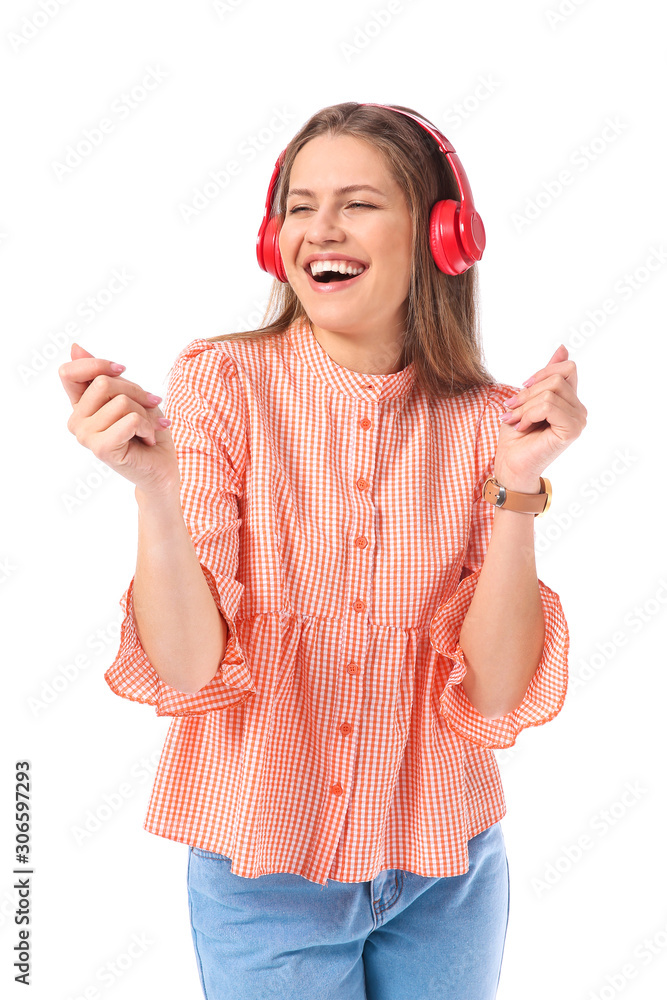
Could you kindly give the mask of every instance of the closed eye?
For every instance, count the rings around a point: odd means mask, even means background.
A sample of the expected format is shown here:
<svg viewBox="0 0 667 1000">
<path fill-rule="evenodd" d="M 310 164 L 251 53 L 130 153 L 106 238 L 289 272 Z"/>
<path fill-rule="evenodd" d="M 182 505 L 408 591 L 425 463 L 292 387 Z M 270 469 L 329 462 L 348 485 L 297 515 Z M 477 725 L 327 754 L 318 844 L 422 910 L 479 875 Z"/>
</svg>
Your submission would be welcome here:
<svg viewBox="0 0 667 1000">
<path fill-rule="evenodd" d="M 362 207 L 375 208 L 376 206 L 364 203 L 356 202 L 352 203 L 351 202 L 349 207 Z M 303 210 L 308 210 L 308 206 L 298 206 L 290 210 L 289 214 L 293 214 L 299 212 Z"/>
</svg>

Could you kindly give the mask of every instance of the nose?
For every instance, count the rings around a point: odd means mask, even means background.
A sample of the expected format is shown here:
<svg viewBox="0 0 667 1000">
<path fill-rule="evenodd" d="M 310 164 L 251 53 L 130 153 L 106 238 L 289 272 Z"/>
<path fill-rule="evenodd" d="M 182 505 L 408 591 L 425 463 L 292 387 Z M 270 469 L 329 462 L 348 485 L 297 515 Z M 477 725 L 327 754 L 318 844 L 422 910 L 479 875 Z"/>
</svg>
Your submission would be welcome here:
<svg viewBox="0 0 667 1000">
<path fill-rule="evenodd" d="M 344 236 L 338 214 L 332 206 L 323 205 L 309 213 L 308 222 L 305 233 L 305 238 L 309 243 L 320 244 L 330 240 L 341 240 Z"/>
</svg>

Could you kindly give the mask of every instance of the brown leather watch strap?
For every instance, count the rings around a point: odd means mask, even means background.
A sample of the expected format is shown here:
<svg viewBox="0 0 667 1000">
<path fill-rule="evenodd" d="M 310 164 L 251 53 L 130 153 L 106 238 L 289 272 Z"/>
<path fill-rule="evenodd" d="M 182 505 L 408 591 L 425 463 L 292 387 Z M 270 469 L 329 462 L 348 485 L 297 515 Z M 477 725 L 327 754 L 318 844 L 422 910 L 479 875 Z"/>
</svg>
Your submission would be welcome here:
<svg viewBox="0 0 667 1000">
<path fill-rule="evenodd" d="M 524 513 L 531 513 L 537 516 L 546 513 L 550 505 L 552 492 L 551 485 L 548 479 L 540 477 L 541 492 L 537 494 L 530 494 L 509 490 L 504 487 L 495 478 L 491 477 L 485 481 L 482 497 L 486 501 L 504 509 Z"/>
</svg>

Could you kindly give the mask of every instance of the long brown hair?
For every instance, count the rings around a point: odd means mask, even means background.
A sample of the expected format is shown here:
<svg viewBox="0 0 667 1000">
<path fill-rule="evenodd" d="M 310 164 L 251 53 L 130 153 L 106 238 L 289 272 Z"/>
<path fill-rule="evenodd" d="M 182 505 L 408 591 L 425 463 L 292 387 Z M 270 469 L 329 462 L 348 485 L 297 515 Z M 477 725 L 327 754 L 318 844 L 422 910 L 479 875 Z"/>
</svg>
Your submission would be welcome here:
<svg viewBox="0 0 667 1000">
<path fill-rule="evenodd" d="M 314 137 L 348 135 L 369 143 L 384 155 L 388 168 L 404 192 L 412 217 L 412 261 L 406 327 L 401 356 L 398 362 L 399 370 L 414 361 L 414 382 L 430 396 L 453 396 L 477 386 L 491 384 L 496 381 L 484 366 L 479 324 L 477 264 L 457 276 L 447 275 L 438 269 L 431 255 L 429 243 L 429 218 L 431 206 L 442 198 L 459 198 L 457 185 L 448 163 L 435 141 L 417 122 L 386 109 L 347 101 L 327 107 L 314 114 L 287 145 L 270 213 L 284 216 L 291 170 L 296 154 Z M 254 330 L 205 338 L 211 341 L 257 338 L 284 332 L 294 321 L 308 315 L 290 284 L 274 279 L 262 325 Z M 413 114 L 419 114 L 408 107 L 392 105 Z"/>
</svg>

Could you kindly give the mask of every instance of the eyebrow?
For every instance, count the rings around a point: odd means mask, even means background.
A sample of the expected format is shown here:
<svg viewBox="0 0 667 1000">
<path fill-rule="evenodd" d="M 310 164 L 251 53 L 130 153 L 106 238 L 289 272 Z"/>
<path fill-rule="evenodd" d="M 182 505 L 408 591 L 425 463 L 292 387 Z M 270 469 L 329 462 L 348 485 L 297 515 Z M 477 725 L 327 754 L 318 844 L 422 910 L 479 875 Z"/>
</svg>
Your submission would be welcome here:
<svg viewBox="0 0 667 1000">
<path fill-rule="evenodd" d="M 336 189 L 334 193 L 340 195 L 362 190 L 370 191 L 381 197 L 386 197 L 383 192 L 368 184 L 359 184 L 357 185 L 349 185 Z M 313 197 L 315 193 L 310 190 L 301 188 L 293 188 L 288 191 L 287 198 L 294 196 Z"/>
</svg>

